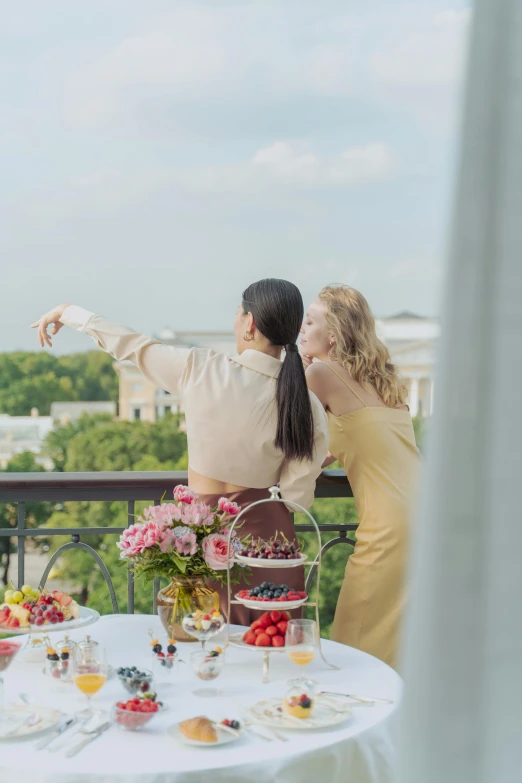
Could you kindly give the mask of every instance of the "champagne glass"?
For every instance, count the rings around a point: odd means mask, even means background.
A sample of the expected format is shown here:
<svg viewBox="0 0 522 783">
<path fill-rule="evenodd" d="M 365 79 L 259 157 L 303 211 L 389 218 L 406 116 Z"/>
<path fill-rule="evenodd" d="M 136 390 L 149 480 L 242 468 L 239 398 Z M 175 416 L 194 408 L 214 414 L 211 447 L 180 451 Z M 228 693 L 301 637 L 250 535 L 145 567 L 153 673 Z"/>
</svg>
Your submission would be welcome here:
<svg viewBox="0 0 522 783">
<path fill-rule="evenodd" d="M 7 718 L 3 704 L 3 691 L 4 681 L 2 675 L 7 669 L 20 649 L 21 645 L 17 642 L 8 639 L 6 640 L 0 640 L 0 723 Z"/>
<path fill-rule="evenodd" d="M 87 698 L 89 707 L 87 713 L 94 714 L 91 704 L 92 697 L 105 685 L 108 675 L 108 668 L 106 654 L 105 650 L 97 644 L 85 655 L 86 651 L 79 646 L 74 650 L 73 665 L 73 683 Z"/>
<path fill-rule="evenodd" d="M 301 680 L 305 683 L 304 671 L 304 667 L 313 661 L 315 657 L 319 642 L 319 637 L 317 624 L 315 620 L 305 619 L 293 619 L 288 622 L 285 641 L 285 648 L 291 661 L 299 666 L 301 670 Z"/>
</svg>

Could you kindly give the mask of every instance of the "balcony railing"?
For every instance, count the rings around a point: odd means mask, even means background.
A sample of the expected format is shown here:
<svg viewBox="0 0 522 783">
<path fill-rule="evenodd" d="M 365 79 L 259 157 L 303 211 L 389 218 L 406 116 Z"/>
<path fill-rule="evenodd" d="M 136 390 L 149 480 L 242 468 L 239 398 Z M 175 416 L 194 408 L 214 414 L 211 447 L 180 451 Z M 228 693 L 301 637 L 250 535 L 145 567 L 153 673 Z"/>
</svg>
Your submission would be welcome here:
<svg viewBox="0 0 522 783">
<path fill-rule="evenodd" d="M 17 527 L 0 528 L 0 538 L 17 538 L 18 565 L 17 579 L 19 587 L 25 582 L 25 539 L 70 535 L 71 541 L 63 545 L 52 555 L 40 581 L 40 587 L 44 586 L 55 562 L 62 552 L 70 548 L 82 549 L 91 555 L 99 567 L 107 584 L 114 613 L 119 613 L 118 603 L 110 573 L 98 552 L 80 539 L 84 535 L 120 535 L 124 527 L 86 527 L 72 528 L 26 527 L 25 506 L 26 502 L 47 502 L 64 503 L 68 501 L 127 501 L 127 526 L 135 523 L 135 503 L 140 500 L 159 504 L 164 494 L 169 495 L 176 484 L 187 484 L 187 472 L 97 472 L 93 473 L 0 473 L 0 503 L 8 502 L 17 504 Z M 352 491 L 343 470 L 326 470 L 318 477 L 315 498 L 341 498 L 352 497 Z M 357 529 L 357 524 L 351 523 L 320 524 L 321 532 L 334 532 L 338 535 L 322 545 L 323 554 L 337 544 L 356 544 L 347 534 Z M 129 572 L 127 586 L 127 611 L 132 613 L 134 609 L 134 580 Z M 313 532 L 314 528 L 311 524 L 299 524 L 299 532 Z M 159 580 L 154 581 L 153 604 L 159 587 Z"/>
</svg>

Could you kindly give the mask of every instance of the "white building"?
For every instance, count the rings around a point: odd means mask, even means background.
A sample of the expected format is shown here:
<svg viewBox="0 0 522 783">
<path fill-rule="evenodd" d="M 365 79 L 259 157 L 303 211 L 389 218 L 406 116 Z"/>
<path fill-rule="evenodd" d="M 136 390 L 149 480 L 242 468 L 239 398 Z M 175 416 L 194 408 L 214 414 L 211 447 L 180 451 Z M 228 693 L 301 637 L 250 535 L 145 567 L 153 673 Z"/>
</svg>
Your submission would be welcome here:
<svg viewBox="0 0 522 783">
<path fill-rule="evenodd" d="M 433 408 L 433 375 L 436 345 L 439 334 L 438 320 L 404 312 L 393 316 L 376 320 L 378 335 L 388 346 L 393 360 L 398 366 L 409 387 L 409 404 L 412 415 L 430 416 Z M 155 421 L 169 412 L 175 413 L 180 411 L 180 400 L 161 389 L 145 378 L 133 364 L 125 361 L 114 364 L 119 376 L 119 415 L 121 419 Z M 169 345 L 184 347 L 202 347 L 232 355 L 236 354 L 236 342 L 233 332 L 175 332 L 167 328 L 158 334 L 158 339 Z"/>
<path fill-rule="evenodd" d="M 50 415 L 55 424 L 65 424 L 71 422 L 77 421 L 82 415 L 86 414 L 90 416 L 98 414 L 108 414 L 114 418 L 116 415 L 116 403 L 109 401 L 62 401 L 51 403 Z"/>
<path fill-rule="evenodd" d="M 30 416 L 12 416 L 5 414 L 0 414 L 0 468 L 5 469 L 9 461 L 16 455 L 26 451 L 32 452 L 35 456 L 36 462 L 48 470 L 52 470 L 53 465 L 51 460 L 41 455 L 43 444 L 46 436 L 53 428 L 53 420 L 51 416 L 39 416 L 37 408 L 33 408 Z"/>
</svg>

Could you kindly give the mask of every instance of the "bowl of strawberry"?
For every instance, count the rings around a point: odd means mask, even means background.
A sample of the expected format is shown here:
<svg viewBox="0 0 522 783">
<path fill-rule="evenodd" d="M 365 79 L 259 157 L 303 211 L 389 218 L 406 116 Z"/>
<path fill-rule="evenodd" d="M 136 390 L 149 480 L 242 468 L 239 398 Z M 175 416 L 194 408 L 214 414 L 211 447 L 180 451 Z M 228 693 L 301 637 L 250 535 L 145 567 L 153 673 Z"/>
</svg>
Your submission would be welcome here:
<svg viewBox="0 0 522 783">
<path fill-rule="evenodd" d="M 116 723 L 121 727 L 128 730 L 135 730 L 140 728 L 149 722 L 160 709 L 159 705 L 155 700 L 149 699 L 144 699 L 134 698 L 124 702 L 117 702 L 114 708 L 114 718 Z"/>
<path fill-rule="evenodd" d="M 249 589 L 245 589 L 238 592 L 235 597 L 237 600 L 248 608 L 254 609 L 258 608 L 271 609 L 291 609 L 296 608 L 305 603 L 308 597 L 305 591 L 298 591 L 285 585 L 276 585 L 270 582 L 264 582 L 259 585 Z"/>
<path fill-rule="evenodd" d="M 263 613 L 264 614 L 250 625 L 250 629 L 243 634 L 242 640 L 246 645 L 253 646 L 260 648 L 268 648 L 279 649 L 284 648 L 287 627 L 290 616 L 287 612 L 281 612 L 277 610 Z"/>
</svg>

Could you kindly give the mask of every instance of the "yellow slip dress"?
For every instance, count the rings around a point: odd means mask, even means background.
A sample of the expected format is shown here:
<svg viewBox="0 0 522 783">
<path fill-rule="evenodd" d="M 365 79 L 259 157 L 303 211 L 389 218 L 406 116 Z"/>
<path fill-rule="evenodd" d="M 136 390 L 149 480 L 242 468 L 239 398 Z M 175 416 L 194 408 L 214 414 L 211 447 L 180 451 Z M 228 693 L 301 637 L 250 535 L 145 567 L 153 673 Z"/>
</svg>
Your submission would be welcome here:
<svg viewBox="0 0 522 783">
<path fill-rule="evenodd" d="M 420 460 L 409 410 L 367 406 L 350 384 L 331 366 L 327 365 L 361 402 L 364 407 L 338 417 L 328 411 L 330 442 L 330 451 L 341 463 L 352 487 L 359 520 L 356 549 L 348 561 L 332 628 L 331 639 L 367 652 L 396 668 L 404 600 L 404 581 L 408 544 L 408 533 Z"/>
</svg>

